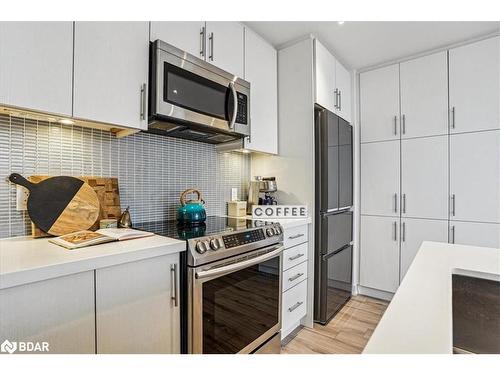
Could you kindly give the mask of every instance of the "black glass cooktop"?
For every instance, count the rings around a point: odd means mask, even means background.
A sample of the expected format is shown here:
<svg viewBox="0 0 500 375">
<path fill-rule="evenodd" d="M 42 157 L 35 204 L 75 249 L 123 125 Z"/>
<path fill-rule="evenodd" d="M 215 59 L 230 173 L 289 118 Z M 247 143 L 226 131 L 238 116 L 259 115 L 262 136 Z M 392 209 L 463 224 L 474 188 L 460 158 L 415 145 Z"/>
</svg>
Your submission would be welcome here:
<svg viewBox="0 0 500 375">
<path fill-rule="evenodd" d="M 208 216 L 204 224 L 190 225 L 180 223 L 176 220 L 166 221 L 160 221 L 139 223 L 134 225 L 134 228 L 137 229 L 151 232 L 168 237 L 184 240 L 214 234 L 263 226 L 271 223 L 260 220 L 251 220 L 244 218 L 232 218 L 216 216 Z"/>
</svg>

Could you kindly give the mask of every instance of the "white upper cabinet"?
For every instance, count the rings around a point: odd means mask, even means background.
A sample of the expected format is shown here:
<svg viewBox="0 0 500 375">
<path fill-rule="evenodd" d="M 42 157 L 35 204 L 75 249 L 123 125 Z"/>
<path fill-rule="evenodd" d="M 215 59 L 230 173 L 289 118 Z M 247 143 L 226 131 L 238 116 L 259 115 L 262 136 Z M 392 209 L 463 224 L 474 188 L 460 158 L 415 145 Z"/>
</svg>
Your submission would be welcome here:
<svg viewBox="0 0 500 375">
<path fill-rule="evenodd" d="M 316 92 L 316 102 L 323 107 L 332 112 L 336 112 L 336 99 L 337 101 L 335 82 L 335 58 L 316 38 L 315 43 L 315 70 Z"/>
<path fill-rule="evenodd" d="M 387 141 L 383 142 L 366 143 L 361 145 L 361 214 L 371 215 L 394 216 L 399 216 L 400 212 L 400 198 L 399 194 L 400 188 L 400 141 Z"/>
<path fill-rule="evenodd" d="M 73 26 L 72 22 L 0 22 L 0 104 L 42 111 L 71 117 L 72 111 L 72 90 Z"/>
<path fill-rule="evenodd" d="M 244 29 L 243 25 L 237 22 L 224 22 L 206 22 L 206 60 L 214 65 L 239 77 L 244 77 Z"/>
<path fill-rule="evenodd" d="M 205 58 L 204 53 L 205 21 L 171 21 L 167 22 L 157 21 L 152 21 L 151 24 L 150 37 L 150 41 L 154 42 L 155 40 L 159 39 L 176 47 L 193 55 L 203 59 Z"/>
<path fill-rule="evenodd" d="M 278 150 L 277 87 L 277 51 L 268 43 L 251 30 L 246 27 L 245 32 L 245 79 L 251 84 L 250 109 L 250 116 L 251 132 L 250 139 L 245 138 L 245 148 L 249 150 L 274 154 L 278 154 Z"/>
<path fill-rule="evenodd" d="M 345 120 L 351 122 L 351 77 L 350 73 L 316 38 L 315 41 L 315 85 L 316 89 L 315 94 L 315 99 L 316 103 L 341 117 Z"/>
<path fill-rule="evenodd" d="M 449 50 L 449 83 L 451 132 L 455 133 L 500 128 L 500 36 Z"/>
<path fill-rule="evenodd" d="M 428 137 L 402 140 L 401 149 L 401 171 L 402 175 L 401 182 L 401 212 L 403 217 L 412 217 L 448 220 L 448 136 L 444 136 Z"/>
<path fill-rule="evenodd" d="M 500 223 L 500 130 L 492 131 L 450 135 L 450 167 L 451 219 L 456 220 Z"/>
<path fill-rule="evenodd" d="M 446 52 L 438 53 L 408 61 L 400 64 L 401 96 L 401 134 L 403 138 L 438 135 L 448 134 L 448 91 L 447 68 L 447 56 Z"/>
<path fill-rule="evenodd" d="M 360 74 L 360 114 L 361 142 L 366 142 L 396 139 L 400 138 L 399 125 L 399 64 L 389 66 Z"/>
<path fill-rule="evenodd" d="M 147 129 L 147 94 L 149 46 L 149 22 L 75 22 L 74 49 L 74 117 L 124 126 L 139 129 Z"/>
<path fill-rule="evenodd" d="M 335 79 L 338 98 L 337 101 L 337 109 L 336 113 L 346 121 L 351 122 L 351 75 L 349 71 L 336 59 L 335 68 Z"/>
</svg>

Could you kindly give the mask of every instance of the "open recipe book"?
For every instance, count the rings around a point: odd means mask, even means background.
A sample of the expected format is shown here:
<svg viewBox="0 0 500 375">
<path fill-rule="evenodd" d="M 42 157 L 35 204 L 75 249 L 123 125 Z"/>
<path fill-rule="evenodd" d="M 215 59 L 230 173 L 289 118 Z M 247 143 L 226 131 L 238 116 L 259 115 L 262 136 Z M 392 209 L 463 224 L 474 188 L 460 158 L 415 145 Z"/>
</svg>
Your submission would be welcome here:
<svg viewBox="0 0 500 375">
<path fill-rule="evenodd" d="M 74 249 L 99 244 L 109 242 L 126 240 L 151 236 L 155 235 L 153 233 L 127 228 L 107 228 L 95 231 L 95 232 L 87 230 L 75 232 L 58 237 L 49 239 L 49 242 L 62 246 L 68 249 Z"/>
</svg>

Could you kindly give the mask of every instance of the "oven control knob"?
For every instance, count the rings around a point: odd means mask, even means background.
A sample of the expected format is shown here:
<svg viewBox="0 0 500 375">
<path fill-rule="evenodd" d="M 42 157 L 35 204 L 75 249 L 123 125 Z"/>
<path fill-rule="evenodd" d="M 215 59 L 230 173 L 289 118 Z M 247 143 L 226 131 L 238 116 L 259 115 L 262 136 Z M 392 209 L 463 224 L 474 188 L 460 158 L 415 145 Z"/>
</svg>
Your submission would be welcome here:
<svg viewBox="0 0 500 375">
<path fill-rule="evenodd" d="M 276 234 L 275 233 L 275 232 L 273 228 L 267 228 L 266 231 L 266 235 L 267 233 L 268 237 L 270 237 Z"/>
<path fill-rule="evenodd" d="M 198 241 L 196 244 L 196 251 L 201 254 L 205 253 L 207 250 L 208 249 L 205 242 L 203 241 Z"/>
<path fill-rule="evenodd" d="M 274 228 L 275 232 L 276 235 L 280 235 L 282 232 L 280 228 L 281 227 L 276 227 Z"/>
<path fill-rule="evenodd" d="M 211 239 L 210 242 L 210 248 L 213 250 L 218 250 L 220 248 L 220 244 L 218 240 L 219 239 Z"/>
</svg>

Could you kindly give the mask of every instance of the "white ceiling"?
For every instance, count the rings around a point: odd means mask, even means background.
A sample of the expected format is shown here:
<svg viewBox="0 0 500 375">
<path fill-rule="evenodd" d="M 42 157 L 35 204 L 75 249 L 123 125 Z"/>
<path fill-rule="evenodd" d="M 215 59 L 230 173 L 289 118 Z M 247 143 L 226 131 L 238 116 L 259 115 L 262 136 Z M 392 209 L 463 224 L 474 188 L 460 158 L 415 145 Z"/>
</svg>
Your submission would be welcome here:
<svg viewBox="0 0 500 375">
<path fill-rule="evenodd" d="M 358 69 L 382 63 L 416 54 L 491 33 L 500 30 L 500 22 L 374 22 L 346 21 L 341 25 L 337 22 L 277 22 L 272 21 L 266 22 L 256 21 L 254 22 L 246 22 L 252 29 L 278 48 L 283 44 L 311 33 L 318 37 L 321 42 L 345 64 L 352 69 Z"/>
</svg>

